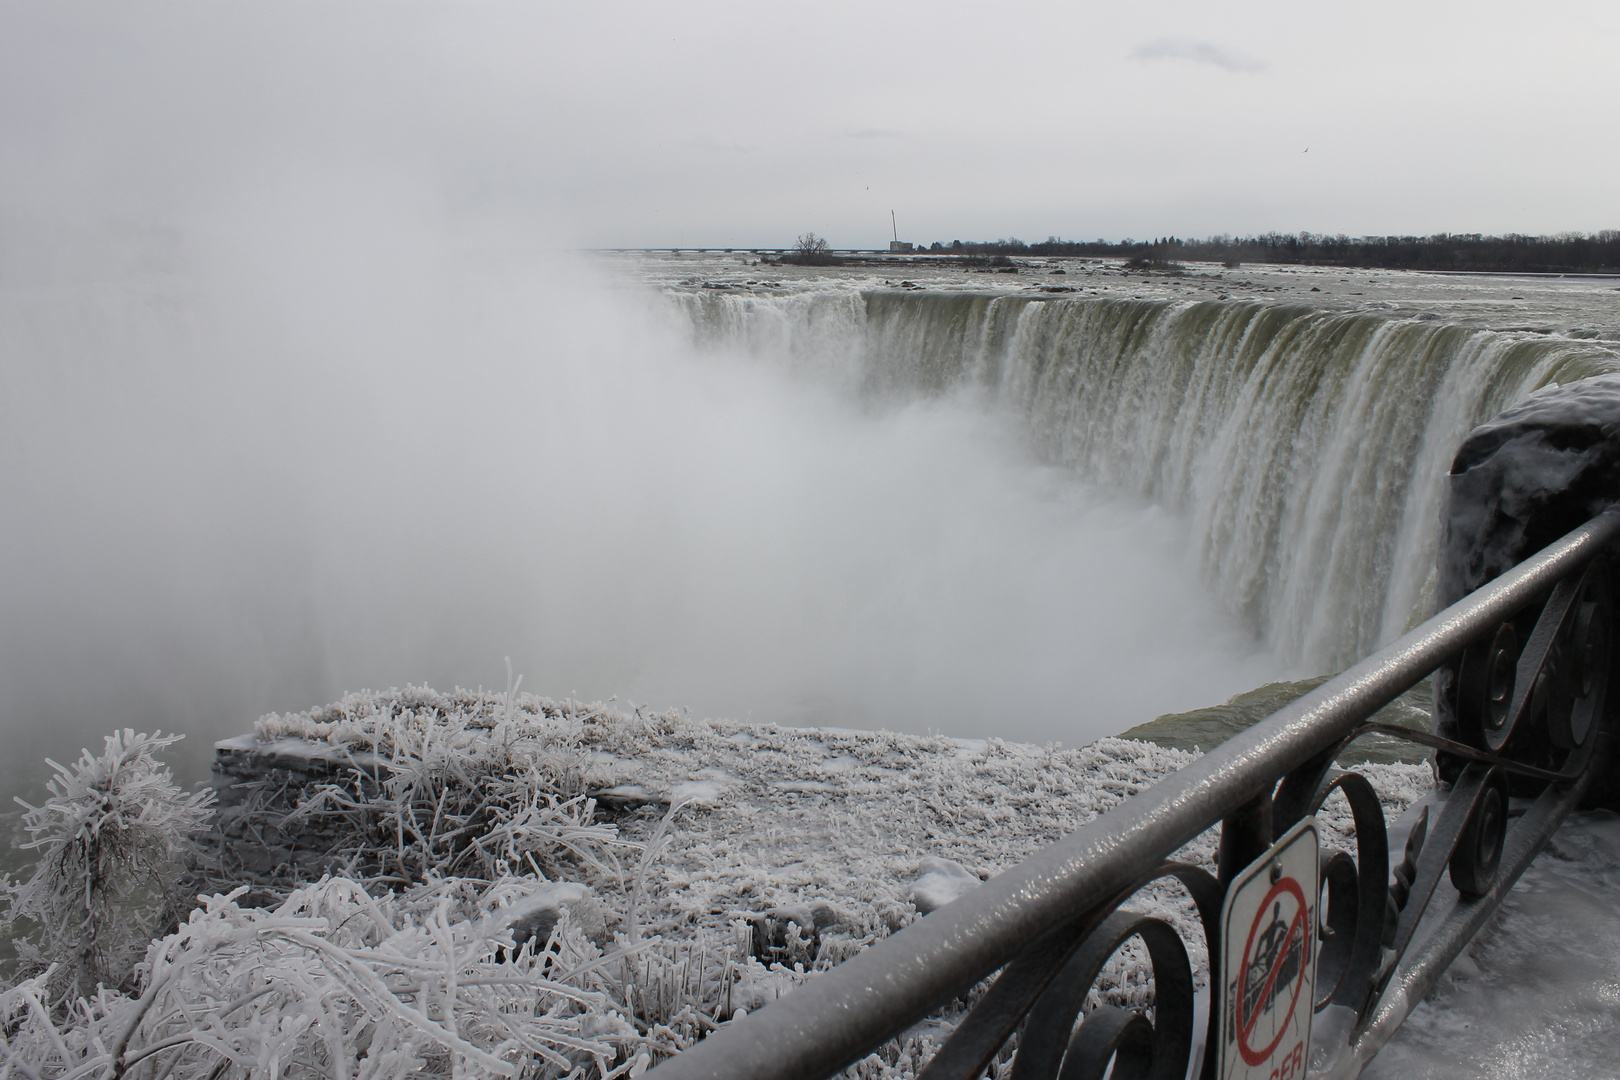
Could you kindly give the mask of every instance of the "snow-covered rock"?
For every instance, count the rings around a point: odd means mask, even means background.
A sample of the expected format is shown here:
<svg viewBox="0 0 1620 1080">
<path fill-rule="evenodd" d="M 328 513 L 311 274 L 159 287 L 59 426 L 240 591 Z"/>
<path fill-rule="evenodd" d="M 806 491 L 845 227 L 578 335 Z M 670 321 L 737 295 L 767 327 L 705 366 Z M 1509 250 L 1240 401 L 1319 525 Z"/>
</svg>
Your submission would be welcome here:
<svg viewBox="0 0 1620 1080">
<path fill-rule="evenodd" d="M 537 948 L 542 947 L 557 925 L 566 915 L 587 938 L 600 946 L 607 941 L 604 910 L 591 889 L 583 884 L 572 882 L 549 882 L 540 885 L 516 903 L 498 911 L 493 929 L 510 929 L 518 947 L 533 939 Z"/>
<path fill-rule="evenodd" d="M 916 907 L 919 913 L 926 915 L 950 903 L 969 890 L 982 883 L 979 877 L 955 861 L 926 855 L 920 862 L 919 876 L 907 891 L 907 897 Z"/>
<path fill-rule="evenodd" d="M 1449 474 L 1441 514 L 1436 597 L 1437 609 L 1449 605 L 1620 500 L 1620 374 L 1595 376 L 1562 386 L 1547 386 L 1472 431 L 1459 448 Z"/>
</svg>

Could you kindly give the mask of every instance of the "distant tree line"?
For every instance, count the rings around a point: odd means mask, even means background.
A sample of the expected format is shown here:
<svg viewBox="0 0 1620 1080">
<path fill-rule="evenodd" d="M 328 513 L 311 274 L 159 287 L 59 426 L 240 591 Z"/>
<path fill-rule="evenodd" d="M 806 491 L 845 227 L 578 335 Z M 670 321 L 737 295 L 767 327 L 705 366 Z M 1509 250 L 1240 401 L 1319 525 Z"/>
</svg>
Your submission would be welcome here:
<svg viewBox="0 0 1620 1080">
<path fill-rule="evenodd" d="M 1444 271 L 1579 273 L 1620 270 L 1620 230 L 1605 230 L 1590 234 L 1565 233 L 1552 236 L 1457 234 L 1427 236 L 1364 236 L 1270 233 L 1252 237 L 1214 236 L 1199 240 L 1165 237 L 1150 241 L 1067 241 L 1054 236 L 1042 242 L 1028 243 L 1012 238 L 986 242 L 934 242 L 926 251 L 978 259 L 996 256 L 1089 256 L 1133 259 L 1140 265 L 1169 265 L 1183 261 L 1312 265 Z"/>
</svg>

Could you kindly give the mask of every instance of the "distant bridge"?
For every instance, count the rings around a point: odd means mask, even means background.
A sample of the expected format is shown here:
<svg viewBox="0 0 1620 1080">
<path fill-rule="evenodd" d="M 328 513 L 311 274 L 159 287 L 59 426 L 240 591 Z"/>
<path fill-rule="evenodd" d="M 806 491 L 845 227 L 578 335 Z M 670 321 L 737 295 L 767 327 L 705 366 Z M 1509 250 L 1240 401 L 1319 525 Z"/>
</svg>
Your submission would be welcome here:
<svg viewBox="0 0 1620 1080">
<path fill-rule="evenodd" d="M 768 247 L 646 247 L 642 248 L 601 248 L 587 249 L 595 253 L 626 254 L 703 254 L 714 255 L 718 254 L 767 255 L 779 256 L 797 254 L 797 248 L 791 247 L 772 248 Z M 897 252 L 885 249 L 829 249 L 824 253 L 832 255 L 869 256 L 947 254 L 944 252 L 932 252 L 925 249 L 918 249 L 908 252 Z"/>
</svg>

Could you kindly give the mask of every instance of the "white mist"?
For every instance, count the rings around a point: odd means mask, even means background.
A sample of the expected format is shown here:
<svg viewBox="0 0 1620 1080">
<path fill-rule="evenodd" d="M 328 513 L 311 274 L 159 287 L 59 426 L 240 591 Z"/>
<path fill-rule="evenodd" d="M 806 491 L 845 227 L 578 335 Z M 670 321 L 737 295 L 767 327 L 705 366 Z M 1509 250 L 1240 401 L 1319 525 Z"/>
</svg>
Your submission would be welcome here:
<svg viewBox="0 0 1620 1080">
<path fill-rule="evenodd" d="M 524 689 L 759 720 L 1080 742 L 1250 687 L 1277 672 L 1209 603 L 1184 552 L 1184 523 L 1161 511 L 1080 486 L 1068 473 L 1031 464 L 1021 438 L 969 398 L 876 410 L 759 360 L 696 352 L 635 288 L 613 288 L 562 260 L 479 253 L 448 239 L 406 195 L 361 202 L 298 186 L 258 193 L 252 215 L 220 212 L 183 230 L 82 237 L 80 263 L 47 276 L 12 275 L 4 289 L 7 433 L 0 480 L 6 513 L 0 551 L 0 728 L 13 743 L 11 788 L 34 782 L 40 757 L 69 755 L 117 725 L 189 731 L 194 767 L 213 739 L 241 732 L 263 711 L 305 708 L 359 686 L 501 684 L 505 655 L 527 676 Z"/>
</svg>

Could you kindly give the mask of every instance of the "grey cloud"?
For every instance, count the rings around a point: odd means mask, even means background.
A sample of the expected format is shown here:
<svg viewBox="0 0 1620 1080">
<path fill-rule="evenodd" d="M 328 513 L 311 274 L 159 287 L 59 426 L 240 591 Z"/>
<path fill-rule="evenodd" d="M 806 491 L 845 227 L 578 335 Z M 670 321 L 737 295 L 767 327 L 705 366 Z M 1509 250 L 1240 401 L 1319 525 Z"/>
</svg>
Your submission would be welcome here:
<svg viewBox="0 0 1620 1080">
<path fill-rule="evenodd" d="M 705 134 L 697 137 L 690 142 L 697 149 L 735 153 L 750 153 L 755 151 L 757 147 L 736 139 Z"/>
<path fill-rule="evenodd" d="M 845 132 L 846 137 L 858 139 L 893 139 L 903 137 L 903 132 L 893 129 L 873 128 L 852 129 Z"/>
<path fill-rule="evenodd" d="M 1133 59 L 1148 61 L 1157 60 L 1179 60 L 1214 66 L 1233 73 L 1256 73 L 1264 70 L 1266 65 L 1258 59 L 1234 50 L 1226 49 L 1211 43 L 1182 38 L 1161 38 L 1144 44 L 1131 54 Z"/>
</svg>

